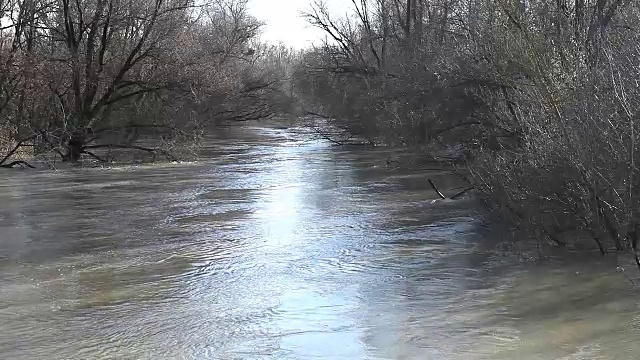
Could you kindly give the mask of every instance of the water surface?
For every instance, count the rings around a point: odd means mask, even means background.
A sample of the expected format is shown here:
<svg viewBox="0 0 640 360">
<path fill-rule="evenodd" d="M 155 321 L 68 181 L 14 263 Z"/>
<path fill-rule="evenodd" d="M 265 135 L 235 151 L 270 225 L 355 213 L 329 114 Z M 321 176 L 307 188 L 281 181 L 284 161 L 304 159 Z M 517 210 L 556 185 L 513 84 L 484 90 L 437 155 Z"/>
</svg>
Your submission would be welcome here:
<svg viewBox="0 0 640 360">
<path fill-rule="evenodd" d="M 0 171 L 0 350 L 6 359 L 512 359 L 636 359 L 640 357 L 638 304 L 627 280 L 616 269 L 616 260 L 589 255 L 561 256 L 539 264 L 520 264 L 495 250 L 494 233 L 479 220 L 477 205 L 470 199 L 440 201 L 425 180 L 429 176 L 447 192 L 464 185 L 456 178 L 420 167 L 397 169 L 395 163 L 385 164 L 391 150 L 337 147 L 312 139 L 304 129 L 279 130 L 244 127 L 221 130 L 210 142 L 201 161 L 184 164 L 130 166 L 108 169 L 73 169 L 62 171 Z M 625 270 L 635 276 L 633 267 Z"/>
</svg>

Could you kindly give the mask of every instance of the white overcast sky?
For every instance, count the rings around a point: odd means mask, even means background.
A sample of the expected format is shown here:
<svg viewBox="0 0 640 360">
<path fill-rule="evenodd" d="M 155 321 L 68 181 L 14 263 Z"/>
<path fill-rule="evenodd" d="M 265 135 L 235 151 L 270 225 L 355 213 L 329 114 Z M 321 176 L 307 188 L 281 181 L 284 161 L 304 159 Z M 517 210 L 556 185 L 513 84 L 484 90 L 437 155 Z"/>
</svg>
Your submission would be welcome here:
<svg viewBox="0 0 640 360">
<path fill-rule="evenodd" d="M 309 46 L 312 42 L 316 43 L 324 37 L 321 31 L 308 26 L 305 20 L 300 17 L 300 12 L 309 9 L 309 0 L 249 0 L 249 7 L 251 14 L 265 23 L 262 35 L 262 40 L 270 42 L 282 42 L 288 45 L 299 49 Z M 351 0 L 325 0 L 333 14 L 340 16 L 344 15 L 351 5 Z"/>
</svg>

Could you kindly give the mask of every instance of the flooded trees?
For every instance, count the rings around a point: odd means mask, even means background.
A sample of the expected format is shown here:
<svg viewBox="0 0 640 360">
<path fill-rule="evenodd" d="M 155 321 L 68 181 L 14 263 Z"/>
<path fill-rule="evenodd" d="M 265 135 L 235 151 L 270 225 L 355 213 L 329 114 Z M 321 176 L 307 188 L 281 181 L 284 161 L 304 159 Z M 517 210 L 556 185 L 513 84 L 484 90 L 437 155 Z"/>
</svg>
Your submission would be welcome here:
<svg viewBox="0 0 640 360">
<path fill-rule="evenodd" d="M 503 95 L 483 89 L 484 99 L 491 99 L 496 122 L 519 133 L 518 144 L 507 151 L 481 152 L 470 168 L 481 193 L 508 218 L 520 226 L 556 241 L 563 237 L 573 240 L 580 233 L 604 253 L 610 249 L 635 251 L 634 236 L 638 220 L 636 146 L 640 95 L 636 85 L 640 77 L 637 67 L 640 57 L 637 45 L 640 32 L 631 25 L 639 20 L 639 6 L 612 1 L 586 2 L 591 15 L 585 18 L 583 14 L 585 3 L 578 1 L 573 4 L 564 1 L 555 5 L 543 2 L 529 2 L 524 15 L 502 8 L 508 25 L 492 46 L 500 56 L 503 65 L 495 70 L 494 78 L 503 80 Z M 552 13 L 554 21 L 547 21 Z"/>
<path fill-rule="evenodd" d="M 306 16 L 310 23 L 324 30 L 329 40 L 321 47 L 310 51 L 297 73 L 301 96 L 313 112 L 325 114 L 353 132 L 366 137 L 376 143 L 425 146 L 437 134 L 462 129 L 456 126 L 448 130 L 454 119 L 466 124 L 469 117 L 473 115 L 474 97 L 466 91 L 467 80 L 462 73 L 452 74 L 460 65 L 459 49 L 452 45 L 461 42 L 464 36 L 455 28 L 453 14 L 460 14 L 460 9 L 453 7 L 459 2 L 445 1 L 430 2 L 426 1 L 371 0 L 353 2 L 353 16 L 349 18 L 334 18 L 320 2 L 314 4 Z"/>
<path fill-rule="evenodd" d="M 9 19 L 9 25 L 3 28 L 0 68 L 0 110 L 3 114 L 2 130 L 11 134 L 11 144 L 29 145 L 38 151 L 55 151 L 63 160 L 76 161 L 85 155 L 105 160 L 93 152 L 104 148 L 128 148 L 162 154 L 186 141 L 195 139 L 203 127 L 216 120 L 240 120 L 270 115 L 265 100 L 258 96 L 270 89 L 271 81 L 263 78 L 256 65 L 257 57 L 250 49 L 261 24 L 247 14 L 245 0 L 215 0 L 204 2 L 189 0 L 152 0 L 130 1 L 106 0 L 56 1 L 23 0 L 2 3 L 4 18 Z M 139 137 L 162 139 L 153 146 L 132 146 Z M 252 100 L 251 108 L 239 106 L 248 99 Z"/>
<path fill-rule="evenodd" d="M 300 93 L 307 106 L 381 143 L 436 146 L 462 144 L 470 156 L 463 174 L 473 183 L 481 197 L 513 223 L 558 243 L 565 233 L 581 233 L 603 252 L 611 249 L 636 251 L 640 200 L 638 176 L 638 127 L 640 120 L 640 94 L 638 90 L 640 56 L 639 3 L 614 0 L 530 1 L 369 0 L 353 2 L 353 17 L 335 19 L 317 2 L 306 16 L 311 23 L 325 30 L 329 39 L 324 45 L 307 53 L 297 72 Z"/>
</svg>

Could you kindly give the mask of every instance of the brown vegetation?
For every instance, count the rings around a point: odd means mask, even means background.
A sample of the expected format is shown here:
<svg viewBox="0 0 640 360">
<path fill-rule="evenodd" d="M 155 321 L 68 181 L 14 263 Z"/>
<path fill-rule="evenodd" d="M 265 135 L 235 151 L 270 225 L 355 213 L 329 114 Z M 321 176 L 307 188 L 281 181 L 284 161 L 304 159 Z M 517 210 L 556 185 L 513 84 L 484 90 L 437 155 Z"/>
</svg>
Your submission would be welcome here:
<svg viewBox="0 0 640 360">
<path fill-rule="evenodd" d="M 353 16 L 349 18 L 332 17 L 321 2 L 315 2 L 306 16 L 309 21 L 326 32 L 328 39 L 324 45 L 307 52 L 296 72 L 296 87 L 307 110 L 335 119 L 335 123 L 374 142 L 432 149 L 462 144 L 467 164 L 458 172 L 471 182 L 482 199 L 511 223 L 547 238 L 554 243 L 564 245 L 562 234 L 569 232 L 587 234 L 602 252 L 616 250 L 636 252 L 640 213 L 639 133 L 640 117 L 640 2 L 614 0 L 494 0 L 352 0 Z"/>
<path fill-rule="evenodd" d="M 1 129 L 10 136 L 9 143 L 32 146 L 36 153 L 54 152 L 65 161 L 77 161 L 85 155 L 102 160 L 107 160 L 93 153 L 98 149 L 126 148 L 167 155 L 197 141 L 202 132 L 208 125 L 226 121 L 241 121 L 268 117 L 281 111 L 280 102 L 274 101 L 283 91 L 280 80 L 261 63 L 267 52 L 257 49 L 256 37 L 261 23 L 247 14 L 246 0 L 146 0 L 128 1 L 106 0 L 12 0 L 0 2 L 0 15 L 4 26 L 0 31 L 0 115 L 3 120 Z M 158 139 L 158 147 L 149 148 L 135 144 L 140 137 Z"/>
</svg>

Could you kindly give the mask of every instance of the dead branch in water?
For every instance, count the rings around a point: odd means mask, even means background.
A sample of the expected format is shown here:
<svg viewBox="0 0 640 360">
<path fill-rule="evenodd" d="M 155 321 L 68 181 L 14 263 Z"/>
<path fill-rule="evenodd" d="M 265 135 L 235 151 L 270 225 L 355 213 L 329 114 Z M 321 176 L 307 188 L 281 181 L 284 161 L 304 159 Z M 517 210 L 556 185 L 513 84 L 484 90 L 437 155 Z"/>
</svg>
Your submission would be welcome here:
<svg viewBox="0 0 640 360">
<path fill-rule="evenodd" d="M 108 161 L 108 160 L 101 157 L 89 151 L 85 150 L 82 152 L 88 155 L 101 162 L 107 163 Z"/>
<path fill-rule="evenodd" d="M 325 119 L 332 119 L 332 117 L 331 117 L 317 113 L 309 111 L 304 111 L 305 115 L 309 115 L 319 117 Z"/>
<path fill-rule="evenodd" d="M 30 168 L 35 169 L 35 167 L 25 161 L 19 160 L 17 160 L 7 164 L 0 164 L 0 168 L 12 168 L 17 165 L 21 165 L 23 168 L 26 167 Z"/>
<path fill-rule="evenodd" d="M 474 187 L 469 187 L 448 198 L 439 190 L 431 179 L 428 179 L 428 181 L 431 186 L 441 199 L 445 200 L 446 199 L 454 200 L 461 197 L 462 196 L 468 192 L 474 189 Z"/>
<path fill-rule="evenodd" d="M 90 155 L 87 151 L 87 149 L 112 148 L 127 149 L 131 149 L 138 150 L 150 153 L 155 154 L 159 153 L 165 156 L 168 160 L 173 161 L 177 161 L 177 158 L 165 150 L 132 145 L 114 144 L 101 144 L 97 145 L 89 145 L 84 147 L 83 150 L 84 153 L 88 153 Z"/>
<path fill-rule="evenodd" d="M 344 143 L 333 139 L 325 133 L 321 131 L 317 127 L 313 127 L 314 132 L 324 139 L 336 145 L 340 146 L 344 145 Z"/>
<path fill-rule="evenodd" d="M 452 200 L 454 200 L 462 196 L 468 192 L 474 189 L 474 187 L 469 187 L 465 189 L 454 195 L 449 198 Z"/>
<path fill-rule="evenodd" d="M 341 146 L 345 145 L 345 141 L 346 142 L 350 140 L 355 136 L 351 134 L 347 138 L 341 141 L 336 140 L 330 137 L 327 133 L 323 132 L 317 127 L 313 127 L 314 132 L 324 139 L 336 145 Z M 343 136 L 345 135 L 349 132 L 346 130 L 340 135 Z"/>
<path fill-rule="evenodd" d="M 431 179 L 428 179 L 428 181 L 431 186 L 438 195 L 439 195 L 441 199 L 447 199 L 440 191 L 435 185 Z"/>
</svg>

